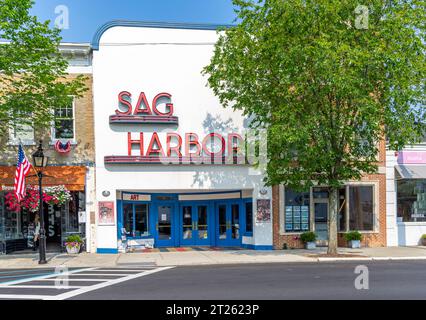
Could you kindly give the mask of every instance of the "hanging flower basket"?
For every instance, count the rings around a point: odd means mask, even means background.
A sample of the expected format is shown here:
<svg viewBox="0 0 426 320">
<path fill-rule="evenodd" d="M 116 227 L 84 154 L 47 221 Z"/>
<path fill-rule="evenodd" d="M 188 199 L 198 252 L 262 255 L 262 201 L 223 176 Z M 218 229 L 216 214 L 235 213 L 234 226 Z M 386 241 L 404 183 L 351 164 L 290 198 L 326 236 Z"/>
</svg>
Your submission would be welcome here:
<svg viewBox="0 0 426 320">
<path fill-rule="evenodd" d="M 5 204 L 8 210 L 8 211 L 18 213 L 21 211 L 21 206 L 15 194 L 13 193 L 7 193 L 5 196 Z"/>
<path fill-rule="evenodd" d="M 67 190 L 65 186 L 61 185 L 60 186 L 48 187 L 44 189 L 44 202 L 45 202 L 51 205 L 57 205 L 61 206 L 68 202 L 72 200 L 71 193 Z"/>
<path fill-rule="evenodd" d="M 22 207 L 30 212 L 35 213 L 39 211 L 39 202 L 40 198 L 39 189 L 32 186 L 28 186 L 26 190 L 26 194 L 23 200 L 19 203 L 16 195 L 12 192 L 5 194 L 5 203 L 8 211 L 15 212 L 20 212 Z M 42 198 L 44 203 L 51 205 L 56 205 L 61 206 L 73 199 L 69 190 L 67 190 L 65 186 L 61 185 L 61 186 L 48 187 L 43 189 Z"/>
</svg>

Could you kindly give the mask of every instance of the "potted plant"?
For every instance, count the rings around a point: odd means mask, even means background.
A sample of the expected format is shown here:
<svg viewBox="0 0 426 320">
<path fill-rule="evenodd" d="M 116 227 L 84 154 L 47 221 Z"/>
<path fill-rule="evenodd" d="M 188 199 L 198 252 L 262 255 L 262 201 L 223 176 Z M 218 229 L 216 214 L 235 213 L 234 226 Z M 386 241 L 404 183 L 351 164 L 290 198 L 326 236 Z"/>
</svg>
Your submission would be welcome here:
<svg viewBox="0 0 426 320">
<path fill-rule="evenodd" d="M 421 237 L 421 244 L 424 246 L 426 246 L 426 234 L 423 234 Z"/>
<path fill-rule="evenodd" d="M 79 235 L 72 235 L 68 236 L 65 242 L 66 249 L 68 254 L 78 254 L 80 251 L 81 245 L 83 241 Z"/>
<path fill-rule="evenodd" d="M 315 242 L 317 237 L 315 233 L 313 232 L 306 232 L 301 234 L 300 238 L 305 244 L 305 248 L 309 250 L 312 250 L 316 248 L 316 242 Z"/>
<path fill-rule="evenodd" d="M 361 244 L 362 234 L 358 231 L 352 231 L 345 234 L 345 239 L 348 243 L 349 247 L 354 249 L 355 248 L 361 248 Z"/>
</svg>

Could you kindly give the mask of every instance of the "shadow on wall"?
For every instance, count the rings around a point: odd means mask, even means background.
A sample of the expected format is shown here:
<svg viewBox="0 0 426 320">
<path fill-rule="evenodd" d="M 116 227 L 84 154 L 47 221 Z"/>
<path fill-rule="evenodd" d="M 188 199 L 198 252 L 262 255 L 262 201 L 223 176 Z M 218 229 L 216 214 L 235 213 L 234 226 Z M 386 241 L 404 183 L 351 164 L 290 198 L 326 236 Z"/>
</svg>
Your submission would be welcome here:
<svg viewBox="0 0 426 320">
<path fill-rule="evenodd" d="M 261 182 L 261 176 L 254 174 L 256 172 L 247 165 L 216 165 L 212 166 L 206 166 L 201 170 L 195 171 L 194 178 L 193 187 L 206 188 L 233 188 L 237 189 L 246 188 L 252 189 Z M 222 135 L 226 138 L 228 134 L 233 133 L 243 134 L 241 131 L 231 118 L 226 119 L 222 119 L 221 115 L 212 115 L 211 113 L 207 113 L 205 120 L 203 122 L 203 129 L 206 134 L 214 132 Z M 247 129 L 247 123 L 245 120 L 243 129 Z"/>
</svg>

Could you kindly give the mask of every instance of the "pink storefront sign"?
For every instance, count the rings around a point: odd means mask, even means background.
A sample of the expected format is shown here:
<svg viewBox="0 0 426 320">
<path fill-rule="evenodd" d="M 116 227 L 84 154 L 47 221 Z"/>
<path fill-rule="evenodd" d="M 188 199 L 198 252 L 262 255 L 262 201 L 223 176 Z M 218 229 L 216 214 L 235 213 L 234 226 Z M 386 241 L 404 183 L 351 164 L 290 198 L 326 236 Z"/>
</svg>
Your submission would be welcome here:
<svg viewBox="0 0 426 320">
<path fill-rule="evenodd" d="M 398 163 L 403 164 L 426 164 L 426 151 L 403 151 L 398 153 Z"/>
</svg>

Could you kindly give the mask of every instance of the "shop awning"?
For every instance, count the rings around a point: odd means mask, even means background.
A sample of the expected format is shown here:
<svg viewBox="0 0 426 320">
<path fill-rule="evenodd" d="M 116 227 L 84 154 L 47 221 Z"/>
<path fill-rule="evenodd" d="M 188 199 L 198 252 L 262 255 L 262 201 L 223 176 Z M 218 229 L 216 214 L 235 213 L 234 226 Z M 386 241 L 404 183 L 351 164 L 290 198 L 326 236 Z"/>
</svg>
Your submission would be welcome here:
<svg viewBox="0 0 426 320">
<path fill-rule="evenodd" d="M 65 185 L 68 190 L 73 191 L 84 191 L 85 187 L 86 167 L 82 166 L 49 166 L 42 172 L 48 176 L 43 178 L 43 186 L 50 186 Z M 0 191 L 4 189 L 7 190 L 14 186 L 14 183 L 16 168 L 15 166 L 0 166 Z M 36 173 L 32 168 L 26 182 L 29 185 L 38 185 L 38 177 L 30 177 Z"/>
<path fill-rule="evenodd" d="M 396 178 L 399 179 L 426 179 L 426 165 L 404 165 L 400 164 L 395 167 L 396 169 Z"/>
</svg>

